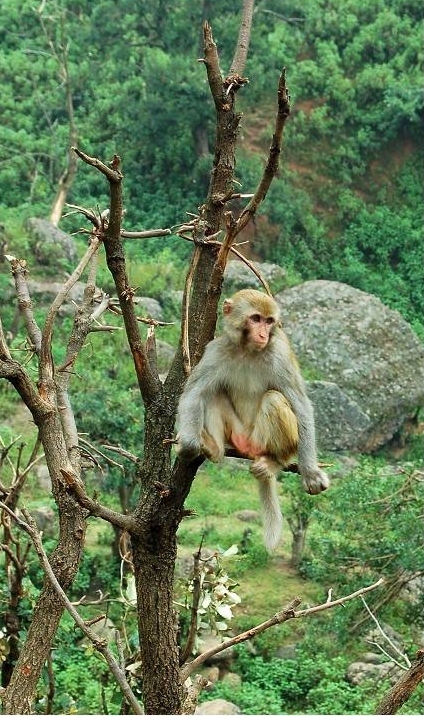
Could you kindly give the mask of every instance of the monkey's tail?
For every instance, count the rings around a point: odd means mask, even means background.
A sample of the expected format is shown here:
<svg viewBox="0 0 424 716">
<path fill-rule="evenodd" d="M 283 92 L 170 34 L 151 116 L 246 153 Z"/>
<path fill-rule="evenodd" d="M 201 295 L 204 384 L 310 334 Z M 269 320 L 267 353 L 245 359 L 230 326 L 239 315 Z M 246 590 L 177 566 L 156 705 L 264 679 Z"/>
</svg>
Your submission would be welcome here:
<svg viewBox="0 0 424 716">
<path fill-rule="evenodd" d="M 273 475 L 265 477 L 258 477 L 259 494 L 261 500 L 263 516 L 264 542 L 268 551 L 271 552 L 277 547 L 281 537 L 283 520 L 278 495 L 276 477 Z"/>
</svg>

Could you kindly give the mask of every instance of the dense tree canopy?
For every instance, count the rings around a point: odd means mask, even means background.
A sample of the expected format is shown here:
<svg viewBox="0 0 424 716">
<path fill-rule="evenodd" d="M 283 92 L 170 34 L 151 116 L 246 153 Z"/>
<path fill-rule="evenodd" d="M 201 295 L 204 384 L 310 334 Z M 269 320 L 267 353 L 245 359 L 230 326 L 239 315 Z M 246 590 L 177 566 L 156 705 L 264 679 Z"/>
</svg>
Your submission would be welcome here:
<svg viewBox="0 0 424 716">
<path fill-rule="evenodd" d="M 303 277 L 338 278 L 367 291 L 372 285 L 385 302 L 398 309 L 421 331 L 422 284 L 421 221 L 423 162 L 422 127 L 424 102 L 422 84 L 423 58 L 421 27 L 423 12 L 420 0 L 398 1 L 389 5 L 381 0 L 350 0 L 342 5 L 321 0 L 282 3 L 271 0 L 256 6 L 246 75 L 252 79 L 245 101 L 258 107 L 243 120 L 237 174 L 244 191 L 251 191 L 258 149 L 265 150 L 273 111 L 265 112 L 274 90 L 277 72 L 286 65 L 294 109 L 286 138 L 286 162 L 279 181 L 274 185 L 265 211 L 270 224 L 260 224 L 252 248 L 263 257 L 281 262 Z M 63 64 L 66 59 L 79 145 L 88 152 L 108 156 L 117 151 L 125 160 L 126 225 L 133 227 L 173 226 L 202 202 L 208 183 L 214 124 L 206 81 L 198 60 L 201 55 L 200 30 L 203 17 L 213 22 L 223 65 L 229 62 L 239 9 L 221 1 L 175 2 L 170 13 L 167 4 L 159 0 L 91 3 L 56 0 L 35 7 L 30 0 L 17 4 L 6 0 L 2 4 L 0 64 L 3 81 L 2 121 L 0 131 L 2 204 L 13 227 L 15 215 L 47 215 L 66 162 L 69 127 Z M 79 172 L 67 201 L 95 206 L 102 201 L 93 177 Z M 157 242 L 143 245 L 143 254 L 157 252 Z M 375 270 L 382 272 L 384 280 L 375 285 Z M 386 244 L 399 241 L 395 253 Z M 370 240 L 377 245 L 371 253 L 366 246 Z"/>
</svg>

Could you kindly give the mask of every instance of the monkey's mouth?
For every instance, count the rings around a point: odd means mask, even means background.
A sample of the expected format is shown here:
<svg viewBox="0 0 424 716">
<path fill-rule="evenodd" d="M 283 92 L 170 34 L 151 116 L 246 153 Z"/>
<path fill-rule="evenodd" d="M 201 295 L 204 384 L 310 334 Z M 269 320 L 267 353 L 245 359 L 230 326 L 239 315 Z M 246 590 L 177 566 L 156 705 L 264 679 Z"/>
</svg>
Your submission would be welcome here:
<svg viewBox="0 0 424 716">
<path fill-rule="evenodd" d="M 266 346 L 268 342 L 268 338 L 260 339 L 257 338 L 253 341 L 251 341 L 251 346 L 254 351 L 257 350 L 261 350 Z"/>
</svg>

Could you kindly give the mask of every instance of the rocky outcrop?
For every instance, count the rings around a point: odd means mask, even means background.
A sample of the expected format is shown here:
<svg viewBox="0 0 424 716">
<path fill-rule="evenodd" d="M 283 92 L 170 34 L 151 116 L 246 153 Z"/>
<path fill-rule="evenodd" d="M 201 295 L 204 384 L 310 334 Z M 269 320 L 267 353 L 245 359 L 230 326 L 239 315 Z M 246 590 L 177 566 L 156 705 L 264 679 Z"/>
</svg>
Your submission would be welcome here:
<svg viewBox="0 0 424 716">
<path fill-rule="evenodd" d="M 200 714 L 207 715 L 207 714 L 214 715 L 225 715 L 240 714 L 240 708 L 233 703 L 223 699 L 215 699 L 213 700 L 205 702 L 196 707 L 195 714 L 200 715 Z"/>
<path fill-rule="evenodd" d="M 223 295 L 228 296 L 237 291 L 246 288 L 251 288 L 263 290 L 263 286 L 257 277 L 247 265 L 239 260 L 230 260 L 225 268 Z M 272 291 L 277 291 L 287 284 L 286 272 L 284 268 L 274 263 L 262 262 L 263 263 L 255 262 L 255 267 L 263 278 L 270 286 Z"/>
<path fill-rule="evenodd" d="M 353 449 L 370 452 L 388 443 L 424 402 L 424 347 L 405 320 L 398 313 L 384 306 L 378 298 L 341 283 L 326 281 L 310 281 L 278 294 L 276 298 L 281 308 L 283 324 L 297 354 L 304 373 L 320 379 L 318 384 L 311 382 L 311 392 L 317 416 L 318 442 L 330 449 Z"/>
<path fill-rule="evenodd" d="M 308 386 L 308 394 L 314 406 L 316 422 L 319 440 L 319 446 L 321 450 L 347 450 L 357 443 L 358 437 L 369 429 L 371 422 L 370 418 L 352 398 L 335 383 L 327 381 L 309 381 Z"/>
<path fill-rule="evenodd" d="M 38 264 L 46 268 L 50 268 L 57 274 L 60 269 L 66 270 L 73 266 L 77 258 L 77 253 L 74 238 L 53 225 L 50 221 L 44 219 L 32 217 L 28 219 L 26 226 L 28 231 L 30 247 Z"/>
</svg>

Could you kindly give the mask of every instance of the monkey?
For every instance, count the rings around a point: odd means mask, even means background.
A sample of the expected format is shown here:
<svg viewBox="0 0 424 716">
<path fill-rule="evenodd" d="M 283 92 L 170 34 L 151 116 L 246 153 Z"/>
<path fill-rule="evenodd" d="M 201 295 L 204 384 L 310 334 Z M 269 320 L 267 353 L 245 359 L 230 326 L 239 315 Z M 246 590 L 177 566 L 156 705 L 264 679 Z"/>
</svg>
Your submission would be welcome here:
<svg viewBox="0 0 424 716">
<path fill-rule="evenodd" d="M 265 547 L 272 553 L 281 538 L 282 516 L 278 498 L 276 476 L 297 453 L 299 470 L 305 490 L 311 494 L 317 494 L 329 487 L 329 477 L 318 467 L 315 440 L 314 413 L 298 363 L 288 339 L 281 326 L 278 305 L 274 299 L 258 290 L 244 289 L 223 302 L 223 332 L 207 345 L 202 358 L 189 375 L 179 401 L 177 416 L 177 453 L 182 459 L 191 460 L 203 454 L 212 462 L 220 462 L 224 458 L 226 448 L 234 448 L 239 455 L 252 460 L 250 470 L 258 482 L 262 507 Z"/>
</svg>

